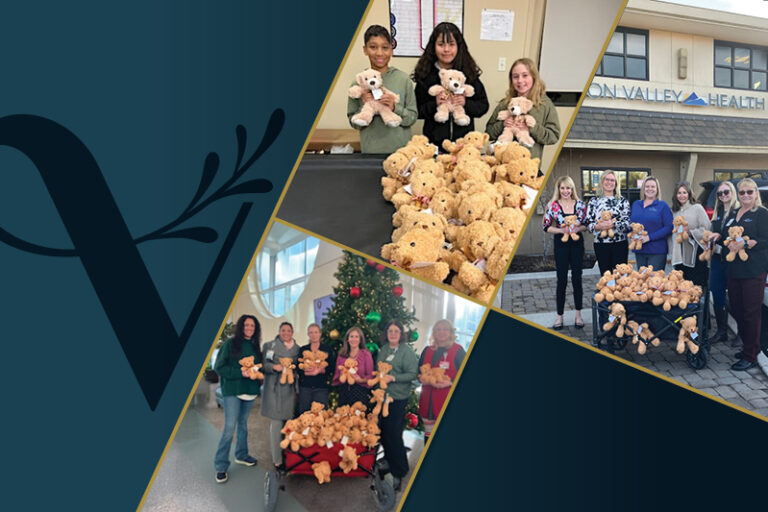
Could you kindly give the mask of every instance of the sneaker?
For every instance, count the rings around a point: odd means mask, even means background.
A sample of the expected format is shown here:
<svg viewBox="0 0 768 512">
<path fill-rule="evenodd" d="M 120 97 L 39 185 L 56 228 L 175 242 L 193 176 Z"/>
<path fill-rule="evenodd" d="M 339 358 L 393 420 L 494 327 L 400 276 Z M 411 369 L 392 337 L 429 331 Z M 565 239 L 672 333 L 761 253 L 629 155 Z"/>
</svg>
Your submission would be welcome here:
<svg viewBox="0 0 768 512">
<path fill-rule="evenodd" d="M 257 459 L 249 455 L 242 459 L 235 459 L 235 462 L 246 466 L 252 466 L 257 465 Z"/>
<path fill-rule="evenodd" d="M 216 472 L 216 474 L 215 479 L 217 483 L 224 483 L 228 480 L 228 476 L 226 472 Z"/>
</svg>

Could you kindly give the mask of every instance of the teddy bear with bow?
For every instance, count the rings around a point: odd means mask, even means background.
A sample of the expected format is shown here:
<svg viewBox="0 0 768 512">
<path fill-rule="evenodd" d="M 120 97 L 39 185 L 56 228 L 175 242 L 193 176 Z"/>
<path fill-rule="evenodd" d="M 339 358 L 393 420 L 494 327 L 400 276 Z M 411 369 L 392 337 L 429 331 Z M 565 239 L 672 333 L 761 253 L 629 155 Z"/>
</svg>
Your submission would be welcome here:
<svg viewBox="0 0 768 512">
<path fill-rule="evenodd" d="M 383 86 L 383 80 L 380 72 L 372 69 L 368 69 L 356 75 L 356 79 L 357 85 L 352 86 L 348 92 L 349 97 L 356 99 L 361 99 L 366 91 L 370 91 L 372 99 L 364 102 L 360 112 L 352 116 L 350 120 L 353 124 L 362 127 L 368 126 L 371 122 L 376 114 L 380 115 L 384 123 L 390 127 L 396 127 L 401 124 L 402 118 L 391 109 L 379 101 L 384 95 L 389 95 L 393 97 L 395 104 L 399 103 L 399 96 Z"/>
<path fill-rule="evenodd" d="M 498 138 L 498 142 L 507 143 L 512 142 L 516 139 L 524 146 L 531 148 L 535 143 L 534 139 L 530 136 L 529 129 L 536 125 L 536 120 L 528 113 L 533 106 L 533 102 L 529 99 L 523 96 L 518 96 L 510 99 L 506 109 L 499 112 L 497 119 L 503 121 L 510 119 L 517 121 L 523 121 L 525 128 L 519 128 L 516 126 L 505 126 L 502 133 Z"/>
<path fill-rule="evenodd" d="M 447 122 L 451 114 L 456 125 L 461 126 L 466 126 L 470 124 L 471 119 L 466 113 L 463 106 L 454 104 L 451 100 L 451 97 L 458 96 L 470 97 L 474 95 L 475 91 L 473 86 L 466 84 L 466 76 L 460 71 L 452 69 L 440 69 L 439 74 L 441 83 L 434 85 L 427 90 L 429 94 L 436 97 L 439 95 L 444 94 L 448 96 L 447 100 L 437 106 L 437 110 L 434 116 L 436 122 L 442 123 Z"/>
</svg>

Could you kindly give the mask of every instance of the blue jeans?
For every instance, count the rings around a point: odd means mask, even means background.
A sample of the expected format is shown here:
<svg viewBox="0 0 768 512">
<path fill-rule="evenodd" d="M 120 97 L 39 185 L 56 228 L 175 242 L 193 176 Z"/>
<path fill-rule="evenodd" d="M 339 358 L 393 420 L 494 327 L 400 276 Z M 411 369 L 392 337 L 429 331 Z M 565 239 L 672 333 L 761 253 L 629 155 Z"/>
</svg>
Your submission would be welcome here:
<svg viewBox="0 0 768 512">
<path fill-rule="evenodd" d="M 664 270 L 665 266 L 666 266 L 667 254 L 647 254 L 639 253 L 635 252 L 635 256 L 637 264 L 637 268 L 644 266 L 652 265 L 655 270 Z"/>
<path fill-rule="evenodd" d="M 237 439 L 235 449 L 235 459 L 242 460 L 248 456 L 247 431 L 247 422 L 249 414 L 254 404 L 254 400 L 248 401 L 242 400 L 235 396 L 223 396 L 223 406 L 225 417 L 225 423 L 221 438 L 215 456 L 215 468 L 216 472 L 226 472 L 230 464 L 229 454 L 236 427 L 237 427 Z"/>
<path fill-rule="evenodd" d="M 726 308 L 726 289 L 727 285 L 726 264 L 718 258 L 714 257 L 711 259 L 710 274 L 710 287 L 713 299 L 713 304 L 715 308 Z"/>
</svg>

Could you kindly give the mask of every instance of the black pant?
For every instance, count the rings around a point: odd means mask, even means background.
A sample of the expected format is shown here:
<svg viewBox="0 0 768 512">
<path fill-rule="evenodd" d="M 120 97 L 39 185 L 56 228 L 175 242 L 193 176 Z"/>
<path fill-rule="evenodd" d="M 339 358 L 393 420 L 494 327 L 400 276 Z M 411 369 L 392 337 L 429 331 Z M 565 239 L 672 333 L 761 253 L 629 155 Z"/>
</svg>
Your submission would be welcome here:
<svg viewBox="0 0 768 512">
<path fill-rule="evenodd" d="M 381 416 L 381 443 L 384 449 L 384 455 L 389 465 L 392 475 L 399 478 L 403 478 L 408 473 L 409 467 L 405 448 L 402 435 L 403 433 L 406 410 L 408 399 L 394 400 L 389 406 L 389 415 L 386 417 Z"/>
<path fill-rule="evenodd" d="M 755 363 L 761 348 L 760 338 L 762 305 L 762 299 L 765 285 L 766 273 L 756 277 L 741 279 L 728 278 L 728 296 L 730 300 L 731 312 L 737 323 L 739 335 L 743 342 L 743 359 Z"/>
<path fill-rule="evenodd" d="M 625 239 L 624 241 L 609 243 L 594 243 L 594 249 L 599 268 L 601 275 L 608 271 L 613 271 L 618 264 L 627 263 L 628 259 L 628 243 Z"/>
<path fill-rule="evenodd" d="M 674 270 L 682 270 L 684 279 L 692 281 L 696 285 L 700 286 L 704 288 L 708 287 L 708 265 L 707 261 L 700 261 L 697 256 L 694 267 L 688 267 L 682 264 L 678 264 L 674 265 Z M 699 249 L 697 254 L 701 254 L 701 249 Z"/>
<path fill-rule="evenodd" d="M 577 241 L 570 240 L 563 243 L 557 235 L 554 241 L 554 252 L 557 275 L 556 302 L 558 315 L 563 315 L 565 306 L 568 271 L 570 266 L 573 289 L 575 308 L 577 311 L 582 309 L 582 274 L 584 247 L 583 236 Z"/>
</svg>

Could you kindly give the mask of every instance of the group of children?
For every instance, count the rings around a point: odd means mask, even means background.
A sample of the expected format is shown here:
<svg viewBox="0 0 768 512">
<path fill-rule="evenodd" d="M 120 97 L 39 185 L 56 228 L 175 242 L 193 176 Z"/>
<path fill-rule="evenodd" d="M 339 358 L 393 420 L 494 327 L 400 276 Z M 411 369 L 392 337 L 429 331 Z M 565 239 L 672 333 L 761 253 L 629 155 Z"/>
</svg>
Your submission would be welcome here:
<svg viewBox="0 0 768 512">
<path fill-rule="evenodd" d="M 406 145 L 411 137 L 411 127 L 419 118 L 424 120 L 423 134 L 439 148 L 444 140 L 453 141 L 475 130 L 474 119 L 482 116 L 489 111 L 488 97 L 480 78 L 482 72 L 471 55 L 461 32 L 455 24 L 443 22 L 435 26 L 428 43 L 411 76 L 389 65 L 393 52 L 392 38 L 386 28 L 374 24 L 365 31 L 363 51 L 370 61 L 370 68 L 381 73 L 384 88 L 389 90 L 376 100 L 402 118 L 399 126 L 388 126 L 378 115 L 364 128 L 356 124 L 351 120 L 372 97 L 369 91 L 359 98 L 349 98 L 347 112 L 351 126 L 360 130 L 361 148 L 363 153 L 389 154 Z M 540 157 L 544 145 L 556 143 L 560 135 L 559 120 L 554 106 L 545 93 L 545 86 L 533 61 L 526 57 L 514 61 L 509 74 L 509 87 L 504 98 L 497 105 L 488 122 L 485 130 L 493 141 L 507 128 L 518 127 L 529 131 L 535 143 L 530 149 L 532 159 Z M 444 69 L 461 71 L 466 76 L 466 84 L 475 90 L 471 96 L 441 93 L 435 96 L 429 94 L 430 87 L 441 83 L 439 71 Z M 521 95 L 532 101 L 534 107 L 527 113 L 537 121 L 533 126 L 526 126 L 524 121 L 511 118 L 500 120 L 498 114 L 506 109 L 510 99 Z M 440 106 L 447 102 L 462 108 L 470 120 L 458 123 L 452 116 L 445 122 L 435 121 L 435 114 Z"/>
</svg>

